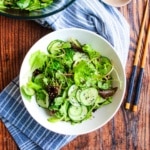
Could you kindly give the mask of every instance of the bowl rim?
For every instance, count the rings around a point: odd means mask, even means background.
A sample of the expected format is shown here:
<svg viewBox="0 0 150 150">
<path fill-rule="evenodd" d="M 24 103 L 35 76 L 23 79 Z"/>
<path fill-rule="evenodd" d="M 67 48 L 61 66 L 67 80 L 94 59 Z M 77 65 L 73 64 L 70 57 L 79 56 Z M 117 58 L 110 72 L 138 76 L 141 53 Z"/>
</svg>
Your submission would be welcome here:
<svg viewBox="0 0 150 150">
<path fill-rule="evenodd" d="M 34 120 L 46 129 L 50 130 L 51 131 L 55 132 L 59 134 L 70 135 L 81 135 L 89 133 L 94 131 L 102 127 L 112 119 L 118 111 L 119 110 L 124 98 L 126 89 L 126 77 L 125 70 L 123 66 L 122 62 L 119 56 L 116 52 L 114 48 L 109 42 L 110 41 L 108 41 L 100 35 L 95 33 L 95 32 L 84 29 L 76 28 L 67 28 L 63 29 L 60 29 L 53 32 L 49 33 L 42 37 L 33 44 L 27 53 L 25 57 L 26 57 L 31 48 L 38 42 L 42 39 L 51 34 L 54 34 L 54 32 L 59 32 L 60 30 L 60 32 L 64 30 L 65 31 L 71 30 L 75 30 L 87 32 L 95 35 L 102 39 L 102 40 L 108 44 L 117 56 L 119 61 L 120 61 L 121 69 L 122 67 L 123 83 L 124 85 L 122 89 L 122 94 L 116 108 L 113 112 L 112 115 L 109 116 L 102 124 L 87 131 L 83 131 L 79 133 L 76 134 L 74 131 L 74 134 L 66 133 L 57 131 L 53 129 L 50 129 L 45 126 L 43 126 L 43 124 L 36 118 L 34 118 L 33 114 L 27 109 L 29 108 L 26 108 L 30 115 L 31 115 Z M 20 72 L 19 77 L 19 89 L 21 85 L 20 84 L 21 79 L 20 76 L 21 72 Z M 21 96 L 23 102 L 25 106 L 26 107 L 26 103 L 22 97 L 22 93 Z M 23 64 L 25 58 L 24 58 L 22 63 Z M 22 69 L 22 64 L 21 66 Z M 21 69 L 19 70 L 21 71 Z"/>
<path fill-rule="evenodd" d="M 33 19 L 37 19 L 46 17 L 57 14 L 58 13 L 62 11 L 69 6 L 74 2 L 77 0 L 72 0 L 66 4 L 62 7 L 54 11 L 43 15 L 35 16 L 18 16 L 10 14 L 5 13 L 2 11 L 0 11 L 0 15 L 1 15 L 14 19 L 12 18 L 16 19 L 27 20 Z"/>
</svg>

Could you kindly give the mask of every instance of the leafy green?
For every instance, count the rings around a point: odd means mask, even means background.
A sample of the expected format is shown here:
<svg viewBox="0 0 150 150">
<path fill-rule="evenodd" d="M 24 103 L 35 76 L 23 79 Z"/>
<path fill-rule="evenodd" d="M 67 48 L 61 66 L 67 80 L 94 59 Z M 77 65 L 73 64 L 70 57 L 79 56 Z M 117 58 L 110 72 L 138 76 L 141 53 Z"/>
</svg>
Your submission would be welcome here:
<svg viewBox="0 0 150 150">
<path fill-rule="evenodd" d="M 48 56 L 44 53 L 40 51 L 37 51 L 31 55 L 29 62 L 32 70 L 34 70 L 38 68 L 42 68 L 44 66 L 48 59 Z"/>
<path fill-rule="evenodd" d="M 27 83 L 27 87 L 32 89 L 36 91 L 40 90 L 41 88 L 42 90 L 42 86 L 32 81 L 30 81 Z"/>
<path fill-rule="evenodd" d="M 0 8 L 6 8 L 11 9 L 9 8 L 18 9 L 30 11 L 41 9 L 46 7 L 52 4 L 53 2 L 53 0 L 1 0 L 0 3 Z"/>
<path fill-rule="evenodd" d="M 87 63 L 87 61 L 83 60 L 79 62 L 74 68 L 74 76 L 75 84 L 79 86 L 81 85 L 82 86 L 86 84 L 86 82 L 94 82 L 94 75 L 96 70 L 95 69 L 92 63 Z"/>
<path fill-rule="evenodd" d="M 83 44 L 82 50 L 86 53 L 87 53 L 90 58 L 91 59 L 100 57 L 100 53 L 94 50 L 91 46 L 92 45 L 86 44 L 84 46 Z"/>
<path fill-rule="evenodd" d="M 17 1 L 16 3 L 19 8 L 24 9 L 28 7 L 30 3 L 30 0 L 19 0 L 21 1 Z"/>
<path fill-rule="evenodd" d="M 47 53 L 42 52 L 39 50 L 32 54 L 29 60 L 32 73 L 32 77 L 25 86 L 24 84 L 21 88 L 22 93 L 26 98 L 31 99 L 32 95 L 36 95 L 36 100 L 38 105 L 49 110 L 50 112 L 50 118 L 47 120 L 50 122 L 56 122 L 61 120 L 74 124 L 79 123 L 87 119 L 91 118 L 93 112 L 104 105 L 108 104 L 112 102 L 112 94 L 106 94 L 111 96 L 108 96 L 106 98 L 101 96 L 103 92 L 107 93 L 113 90 L 113 79 L 111 73 L 114 68 L 109 58 L 100 55 L 100 53 L 96 51 L 88 44 L 83 45 L 77 40 L 63 41 L 58 39 L 49 43 L 47 49 Z M 94 91 L 99 95 L 95 97 L 95 94 L 89 94 L 89 92 Z M 74 114 L 79 114 L 82 116 L 74 116 Z M 72 112 L 76 110 L 80 112 Z M 72 114 L 68 114 L 70 110 Z M 91 97 L 89 96 L 94 95 Z"/>
</svg>

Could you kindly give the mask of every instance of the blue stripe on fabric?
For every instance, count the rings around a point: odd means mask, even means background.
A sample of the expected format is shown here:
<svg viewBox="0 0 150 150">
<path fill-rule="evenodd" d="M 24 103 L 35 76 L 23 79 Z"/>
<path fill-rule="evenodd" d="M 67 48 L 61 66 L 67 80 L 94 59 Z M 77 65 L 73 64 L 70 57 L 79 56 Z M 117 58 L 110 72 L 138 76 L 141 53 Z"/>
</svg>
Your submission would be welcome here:
<svg viewBox="0 0 150 150">
<path fill-rule="evenodd" d="M 16 128 L 17 127 L 11 125 L 6 119 L 2 118 L 2 120 L 5 124 L 5 125 L 9 130 L 9 131 L 17 144 L 18 144 L 18 147 L 23 150 L 26 150 L 26 148 L 30 148 L 30 150 L 33 150 L 31 149 L 36 150 L 42 150 L 42 148 L 40 147 L 31 140 L 26 136 L 24 135 L 26 134 L 22 134 L 22 132 Z M 25 144 L 28 143 L 28 145 Z"/>
<path fill-rule="evenodd" d="M 58 145 L 62 145 L 69 142 L 68 139 L 71 140 L 75 138 L 75 136 L 68 136 L 62 135 L 49 131 L 41 126 L 34 120 L 32 118 L 26 110 L 25 107 L 21 107 L 24 105 L 20 105 L 22 102 L 22 100 L 17 98 L 16 100 L 10 95 L 9 95 L 8 91 L 10 88 L 11 86 L 11 89 L 16 89 L 16 86 L 17 85 L 12 82 L 7 90 L 7 88 L 6 87 L 5 92 L 1 93 L 0 97 L 1 101 L 1 104 L 5 103 L 4 107 L 0 110 L 0 114 L 4 114 L 2 115 L 9 120 L 9 122 L 2 119 L 5 123 L 9 130 L 13 135 L 13 136 L 18 144 L 19 141 L 19 147 L 24 150 L 29 149 L 36 148 L 34 147 L 39 146 L 40 150 L 41 148 L 46 150 L 48 146 L 51 150 L 51 148 L 55 149 L 56 146 L 58 149 Z M 17 88 L 18 90 L 15 91 L 14 95 L 19 91 L 19 88 Z M 13 126 L 14 124 L 14 129 L 9 123 L 10 121 Z M 6 112 L 11 112 L 11 116 L 9 113 Z M 30 122 L 29 123 L 27 126 L 26 123 Z M 6 98 L 7 96 L 7 100 L 6 102 Z M 14 105 L 11 104 L 16 104 Z M 17 129 L 17 132 L 14 131 L 16 131 Z M 42 133 L 47 133 L 45 134 Z M 21 128 L 21 132 L 20 130 Z"/>
</svg>

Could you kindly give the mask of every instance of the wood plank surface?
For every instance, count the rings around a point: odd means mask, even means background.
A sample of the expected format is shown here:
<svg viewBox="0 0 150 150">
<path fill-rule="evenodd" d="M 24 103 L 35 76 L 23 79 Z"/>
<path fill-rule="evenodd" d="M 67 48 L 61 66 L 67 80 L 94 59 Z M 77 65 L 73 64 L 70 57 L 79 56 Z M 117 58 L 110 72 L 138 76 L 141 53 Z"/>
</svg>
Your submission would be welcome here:
<svg viewBox="0 0 150 150">
<path fill-rule="evenodd" d="M 150 56 L 148 55 L 147 58 L 142 87 L 141 92 L 140 99 L 137 112 L 128 111 L 124 109 L 124 105 L 126 98 L 126 94 L 124 100 L 124 101 L 119 110 L 112 120 L 109 121 L 106 125 L 99 129 L 91 133 L 79 136 L 74 140 L 61 149 L 64 150 L 150 150 Z M 53 31 L 51 29 L 45 28 L 41 26 L 33 21 L 29 21 L 19 20 L 8 18 L 0 15 L 0 90 L 1 92 L 8 83 L 15 77 L 19 74 L 20 67 L 23 59 L 29 48 L 40 38 L 46 34 Z M 134 59 L 141 24 L 145 8 L 146 0 L 133 0 L 131 3 L 124 7 L 118 8 L 124 16 L 128 22 L 130 26 L 130 49 L 126 66 L 127 85 L 128 85 Z M 17 146 L 9 133 L 2 122 L 0 120 L 0 150 L 18 150 Z M 148 18 L 147 20 L 147 24 L 145 28 L 145 34 L 146 36 L 146 30 L 148 23 Z M 145 36 L 143 37 L 143 46 L 145 41 Z M 150 54 L 150 45 L 147 53 Z"/>
</svg>

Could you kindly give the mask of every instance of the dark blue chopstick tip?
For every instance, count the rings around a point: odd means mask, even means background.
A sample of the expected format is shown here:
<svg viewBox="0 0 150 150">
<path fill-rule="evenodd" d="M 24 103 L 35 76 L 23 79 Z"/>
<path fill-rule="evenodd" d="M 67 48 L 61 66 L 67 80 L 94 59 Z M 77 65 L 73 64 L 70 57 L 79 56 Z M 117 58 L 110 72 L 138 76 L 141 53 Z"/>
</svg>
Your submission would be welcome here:
<svg viewBox="0 0 150 150">
<path fill-rule="evenodd" d="M 136 75 L 137 67 L 138 66 L 133 66 L 132 72 L 131 76 L 130 81 L 128 92 L 127 99 L 127 103 L 130 103 L 132 98 L 133 92 L 134 83 Z"/>
</svg>

